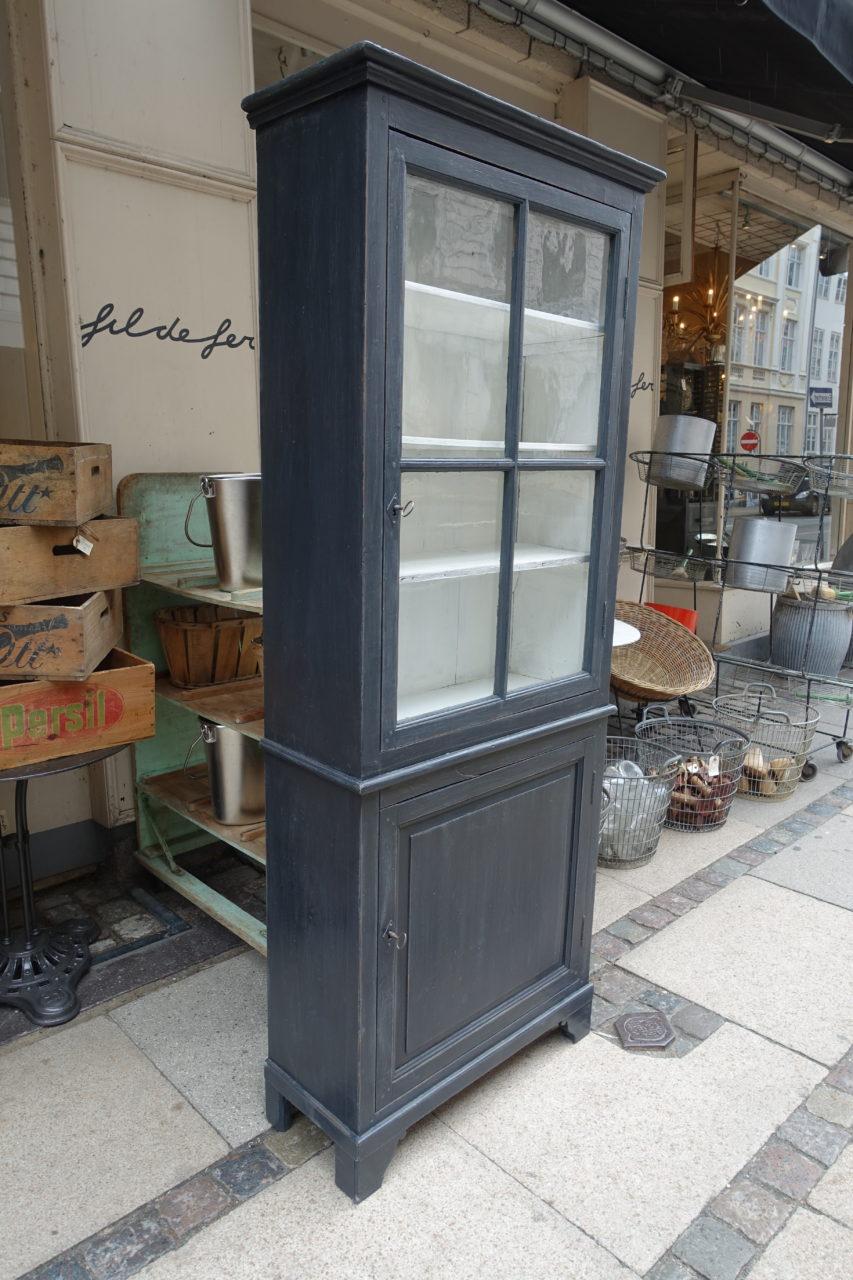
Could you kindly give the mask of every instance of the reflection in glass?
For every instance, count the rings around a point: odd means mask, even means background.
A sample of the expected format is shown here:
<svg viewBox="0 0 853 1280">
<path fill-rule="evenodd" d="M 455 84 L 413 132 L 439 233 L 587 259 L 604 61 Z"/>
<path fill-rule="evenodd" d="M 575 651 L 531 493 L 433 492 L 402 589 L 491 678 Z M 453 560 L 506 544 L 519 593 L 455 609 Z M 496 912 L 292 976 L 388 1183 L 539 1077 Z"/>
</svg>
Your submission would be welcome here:
<svg viewBox="0 0 853 1280">
<path fill-rule="evenodd" d="M 402 475 L 401 503 L 414 502 L 411 514 L 400 521 L 400 584 L 398 634 L 398 720 L 411 719 L 485 698 L 493 695 L 497 620 L 503 481 L 502 472 L 415 472 Z"/>
<path fill-rule="evenodd" d="M 521 457 L 558 457 L 595 452 L 598 435 L 609 245 L 609 237 L 548 215 L 532 212 L 529 217 L 525 264 L 525 308 L 523 341 Z"/>
<path fill-rule="evenodd" d="M 402 435 L 404 457 L 498 456 L 504 453 L 510 301 L 514 236 L 514 206 L 429 178 L 407 175 Z"/>
<path fill-rule="evenodd" d="M 595 476 L 589 471 L 524 471 L 520 474 L 514 552 L 509 676 L 508 691 L 567 678 L 584 670 L 589 562 L 590 557 Z"/>
</svg>

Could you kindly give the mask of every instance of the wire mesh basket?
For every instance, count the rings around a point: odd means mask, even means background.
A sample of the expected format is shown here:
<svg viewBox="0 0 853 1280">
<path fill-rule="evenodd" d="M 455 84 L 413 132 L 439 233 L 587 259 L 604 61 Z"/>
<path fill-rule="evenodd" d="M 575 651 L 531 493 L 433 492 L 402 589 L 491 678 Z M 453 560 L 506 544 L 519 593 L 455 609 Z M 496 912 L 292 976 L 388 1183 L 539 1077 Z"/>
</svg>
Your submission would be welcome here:
<svg viewBox="0 0 853 1280">
<path fill-rule="evenodd" d="M 853 455 L 838 454 L 836 455 L 818 455 L 804 458 L 804 464 L 808 471 L 812 489 L 821 494 L 853 500 Z"/>
<path fill-rule="evenodd" d="M 669 578 L 694 581 L 704 581 L 712 566 L 706 559 L 690 554 L 681 554 L 638 547 L 628 547 L 628 552 L 632 569 L 656 578 Z"/>
<path fill-rule="evenodd" d="M 610 803 L 602 816 L 598 860 L 600 865 L 623 868 L 640 866 L 650 861 L 657 849 L 679 766 L 679 758 L 666 749 L 635 738 L 614 736 L 607 739 L 604 788 L 608 791 Z"/>
<path fill-rule="evenodd" d="M 599 830 L 599 840 L 600 842 L 612 805 L 612 798 L 611 791 L 606 783 L 602 785 L 601 796 L 601 800 Z"/>
<path fill-rule="evenodd" d="M 719 478 L 735 490 L 747 492 L 774 493 L 784 495 L 794 494 L 807 474 L 806 468 L 802 463 L 786 457 L 771 455 L 730 454 L 719 456 L 713 459 Z"/>
<path fill-rule="evenodd" d="M 779 699 L 773 686 L 765 683 L 750 683 L 713 700 L 716 720 L 747 734 L 750 740 L 738 789 L 745 798 L 774 801 L 791 794 L 799 784 L 820 716 L 819 711 Z"/>
<path fill-rule="evenodd" d="M 746 733 L 718 721 L 699 717 L 671 717 L 665 707 L 659 704 L 650 704 L 636 728 L 637 737 L 678 756 L 680 761 L 664 825 L 679 830 L 700 832 L 715 830 L 726 821 L 742 775 L 744 760 L 751 741 Z"/>
</svg>

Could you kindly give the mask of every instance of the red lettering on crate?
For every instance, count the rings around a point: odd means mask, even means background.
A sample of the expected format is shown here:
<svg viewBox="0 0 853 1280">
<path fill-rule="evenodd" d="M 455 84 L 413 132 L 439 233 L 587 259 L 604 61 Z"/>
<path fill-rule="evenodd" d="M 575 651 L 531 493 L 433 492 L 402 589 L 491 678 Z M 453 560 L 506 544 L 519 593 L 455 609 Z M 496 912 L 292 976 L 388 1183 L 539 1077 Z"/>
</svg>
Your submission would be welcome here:
<svg viewBox="0 0 853 1280">
<path fill-rule="evenodd" d="M 44 691 L 33 697 L 0 705 L 0 750 L 28 746 L 44 739 L 50 740 L 72 738 L 81 733 L 95 735 L 119 722 L 123 713 L 124 701 L 118 690 L 89 685 L 63 684 Z"/>
</svg>

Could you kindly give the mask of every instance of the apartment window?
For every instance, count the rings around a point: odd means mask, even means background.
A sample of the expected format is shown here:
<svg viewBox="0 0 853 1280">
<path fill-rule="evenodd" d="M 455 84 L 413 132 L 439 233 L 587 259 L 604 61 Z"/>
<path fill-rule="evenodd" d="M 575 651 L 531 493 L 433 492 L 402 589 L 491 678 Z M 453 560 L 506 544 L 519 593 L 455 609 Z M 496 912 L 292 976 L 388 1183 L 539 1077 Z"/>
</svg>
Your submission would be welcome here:
<svg viewBox="0 0 853 1280">
<path fill-rule="evenodd" d="M 823 357 L 824 330 L 820 328 L 813 329 L 810 365 L 810 379 L 814 381 L 820 382 Z"/>
<path fill-rule="evenodd" d="M 763 278 L 770 278 L 772 274 L 772 267 L 773 257 L 771 257 L 761 261 L 758 266 L 757 273 Z"/>
<path fill-rule="evenodd" d="M 804 454 L 817 454 L 818 450 L 819 411 L 808 411 L 804 442 Z"/>
<path fill-rule="evenodd" d="M 780 359 L 780 369 L 784 372 L 793 372 L 797 321 L 790 318 L 784 320 L 782 332 Z"/>
<path fill-rule="evenodd" d="M 739 364 L 743 362 L 744 333 L 746 314 L 745 308 L 741 306 L 735 306 L 734 326 L 732 338 L 732 349 L 731 358 L 733 363 Z"/>
<path fill-rule="evenodd" d="M 731 453 L 737 452 L 740 435 L 741 417 L 741 402 L 737 400 L 728 400 L 728 413 L 726 431 L 726 452 Z"/>
<path fill-rule="evenodd" d="M 843 303 L 846 301 L 847 287 L 847 272 L 837 278 L 835 294 L 835 299 L 836 303 Z"/>
<path fill-rule="evenodd" d="M 790 453 L 794 406 L 779 405 L 777 412 L 777 453 L 782 454 Z"/>
<path fill-rule="evenodd" d="M 762 430 L 763 406 L 761 402 L 752 402 L 750 406 L 748 426 L 754 431 L 760 435 Z"/>
<path fill-rule="evenodd" d="M 787 271 L 787 283 L 788 287 L 798 289 L 800 286 L 800 280 L 802 257 L 802 249 L 797 245 L 791 245 L 788 250 Z"/>
<path fill-rule="evenodd" d="M 768 363 L 766 357 L 767 352 L 768 312 L 763 310 L 758 310 L 755 316 L 754 359 L 754 365 L 764 366 Z"/>
<path fill-rule="evenodd" d="M 841 336 L 839 332 L 832 332 L 830 335 L 827 362 L 827 381 L 830 383 L 837 383 L 839 374 L 840 346 L 840 340 Z"/>
<path fill-rule="evenodd" d="M 835 453 L 835 447 L 837 419 L 837 414 L 824 414 L 823 426 L 821 436 L 821 453 L 825 455 Z"/>
<path fill-rule="evenodd" d="M 818 279 L 817 294 L 818 298 L 826 300 L 830 295 L 830 287 L 831 277 L 821 275 Z"/>
</svg>

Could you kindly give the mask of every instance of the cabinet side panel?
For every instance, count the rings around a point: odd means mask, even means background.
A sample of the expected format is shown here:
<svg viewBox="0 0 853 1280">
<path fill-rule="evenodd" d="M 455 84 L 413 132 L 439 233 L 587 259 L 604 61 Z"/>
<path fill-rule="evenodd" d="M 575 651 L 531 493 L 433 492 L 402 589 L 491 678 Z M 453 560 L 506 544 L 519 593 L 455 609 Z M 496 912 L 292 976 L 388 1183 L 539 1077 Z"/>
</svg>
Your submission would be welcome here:
<svg viewBox="0 0 853 1280">
<path fill-rule="evenodd" d="M 266 671 L 266 733 L 271 739 L 357 773 L 363 704 L 363 640 L 362 611 L 365 489 L 364 442 L 366 338 L 365 279 L 367 264 L 367 111 L 365 90 L 352 90 L 263 127 L 258 134 L 260 336 Z"/>
<path fill-rule="evenodd" d="M 266 768 L 267 842 L 267 909 L 269 932 L 269 1057 L 336 1118 L 356 1130 L 363 1128 L 373 1107 L 372 1052 L 365 1051 L 375 1040 L 375 1013 L 377 800 L 361 800 L 355 794 L 271 757 Z"/>
</svg>

